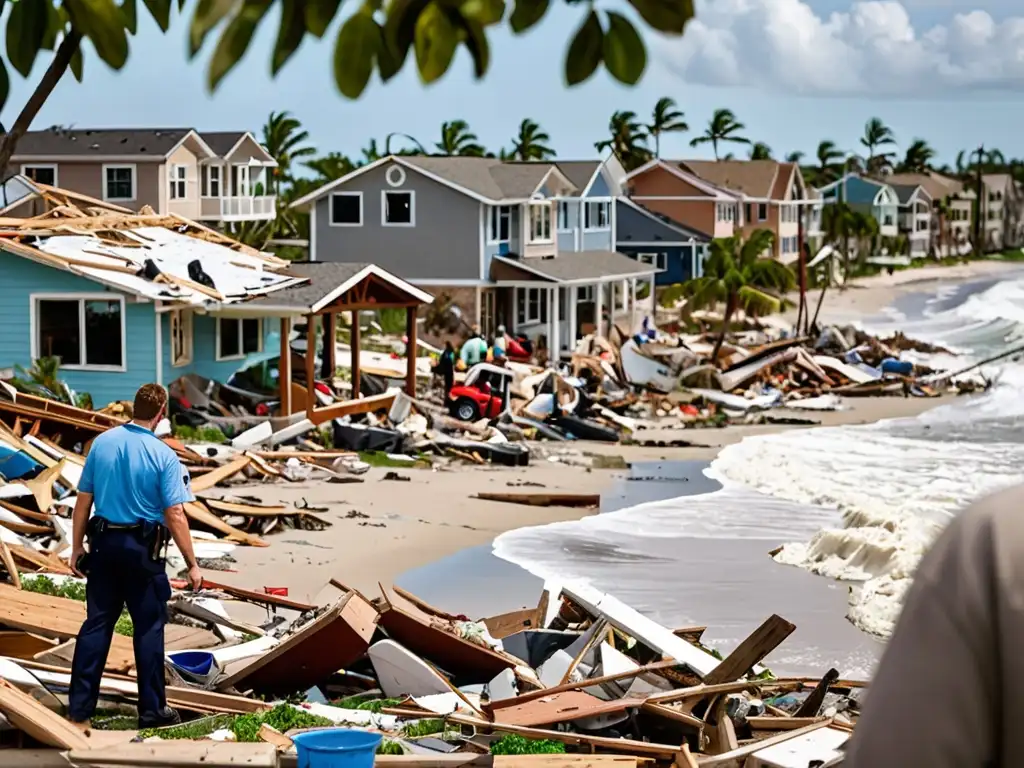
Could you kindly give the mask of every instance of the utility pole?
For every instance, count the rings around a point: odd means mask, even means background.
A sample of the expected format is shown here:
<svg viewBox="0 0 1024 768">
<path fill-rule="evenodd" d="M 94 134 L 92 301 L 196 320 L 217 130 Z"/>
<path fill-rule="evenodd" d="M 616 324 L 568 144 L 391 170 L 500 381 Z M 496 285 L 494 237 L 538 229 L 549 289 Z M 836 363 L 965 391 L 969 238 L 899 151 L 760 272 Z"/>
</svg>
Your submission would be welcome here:
<svg viewBox="0 0 1024 768">
<path fill-rule="evenodd" d="M 807 209 L 799 202 L 797 206 L 798 220 L 798 277 L 800 297 L 797 324 L 797 330 L 800 331 L 802 318 L 803 324 L 803 331 L 806 336 L 808 332 L 810 323 L 809 307 L 807 303 L 807 269 L 804 242 L 804 216 Z"/>
<path fill-rule="evenodd" d="M 976 196 L 977 202 L 975 210 L 975 218 L 973 230 L 973 234 L 974 246 L 973 250 L 975 258 L 979 258 L 983 255 L 982 232 L 982 221 L 984 196 L 983 177 L 982 168 L 984 156 L 984 145 L 980 145 L 975 152 L 977 156 L 976 173 Z"/>
</svg>

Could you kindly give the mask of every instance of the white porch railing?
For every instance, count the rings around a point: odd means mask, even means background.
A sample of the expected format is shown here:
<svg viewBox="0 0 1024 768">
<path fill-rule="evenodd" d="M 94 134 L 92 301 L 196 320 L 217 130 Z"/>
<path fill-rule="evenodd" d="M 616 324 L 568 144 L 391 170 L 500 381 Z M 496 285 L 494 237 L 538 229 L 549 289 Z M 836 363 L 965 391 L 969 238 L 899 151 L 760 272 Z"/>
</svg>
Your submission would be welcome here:
<svg viewBox="0 0 1024 768">
<path fill-rule="evenodd" d="M 201 214 L 203 218 L 220 220 L 224 221 L 265 220 L 273 219 L 276 214 L 276 196 L 226 196 L 222 197 L 201 197 Z"/>
</svg>

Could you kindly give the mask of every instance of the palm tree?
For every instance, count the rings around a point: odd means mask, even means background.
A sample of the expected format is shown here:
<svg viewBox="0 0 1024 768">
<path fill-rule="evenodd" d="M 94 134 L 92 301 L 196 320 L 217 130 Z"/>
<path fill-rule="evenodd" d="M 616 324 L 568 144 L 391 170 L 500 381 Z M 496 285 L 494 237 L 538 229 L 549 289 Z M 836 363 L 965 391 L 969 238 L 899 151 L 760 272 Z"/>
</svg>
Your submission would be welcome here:
<svg viewBox="0 0 1024 768">
<path fill-rule="evenodd" d="M 798 149 L 787 154 L 785 159 L 787 163 L 791 163 L 799 165 L 803 159 L 806 154 Z"/>
<path fill-rule="evenodd" d="M 742 123 L 738 122 L 733 112 L 728 109 L 718 109 L 714 113 L 704 133 L 690 141 L 691 147 L 696 147 L 703 144 L 710 143 L 713 149 L 715 160 L 719 160 L 719 143 L 726 142 L 744 144 L 751 144 L 750 140 L 738 134 L 746 128 Z"/>
<path fill-rule="evenodd" d="M 911 144 L 907 149 L 903 161 L 898 165 L 901 172 L 927 172 L 936 153 L 928 144 L 924 139 L 915 138 Z"/>
<path fill-rule="evenodd" d="M 600 152 L 610 149 L 627 170 L 633 170 L 649 160 L 652 154 L 646 145 L 645 126 L 640 123 L 636 113 L 629 111 L 616 111 L 610 118 L 608 127 L 611 138 L 595 143 L 595 148 Z"/>
<path fill-rule="evenodd" d="M 410 135 L 398 132 L 392 132 L 387 135 L 385 139 L 385 145 L 384 156 L 389 156 L 393 154 L 404 155 L 424 155 L 428 154 L 422 143 Z M 393 152 L 392 147 L 392 139 L 397 138 L 403 139 L 415 145 L 415 149 L 403 149 Z"/>
<path fill-rule="evenodd" d="M 513 140 L 512 152 L 500 159 L 511 159 L 524 161 L 539 160 L 547 160 L 555 157 L 555 151 L 546 144 L 550 141 L 550 137 L 535 121 L 525 118 L 520 124 L 517 135 Z"/>
<path fill-rule="evenodd" d="M 859 211 L 854 211 L 852 219 L 852 234 L 857 244 L 858 262 L 864 265 L 871 252 L 875 250 L 879 233 L 879 224 L 873 215 Z"/>
<path fill-rule="evenodd" d="M 368 164 L 377 161 L 383 156 L 380 150 L 376 139 L 370 139 L 368 146 L 362 149 L 362 164 Z"/>
<path fill-rule="evenodd" d="M 316 151 L 308 142 L 310 134 L 302 128 L 300 121 L 293 117 L 287 111 L 271 112 L 267 121 L 262 130 L 262 144 L 278 164 L 273 173 L 273 192 L 279 195 L 282 182 L 290 182 L 293 162 L 315 155 Z"/>
<path fill-rule="evenodd" d="M 844 153 L 831 140 L 824 140 L 819 143 L 816 154 L 818 165 L 818 182 L 820 186 L 830 183 L 838 177 Z"/>
<path fill-rule="evenodd" d="M 464 156 L 483 157 L 486 149 L 478 142 L 478 137 L 470 129 L 466 121 L 460 119 L 444 122 L 441 127 L 441 140 L 434 145 L 440 154 L 448 156 Z"/>
<path fill-rule="evenodd" d="M 883 166 L 889 164 L 894 156 L 894 151 L 879 151 L 885 147 L 894 147 L 896 142 L 894 132 L 878 117 L 869 119 L 865 126 L 864 134 L 860 140 L 861 145 L 869 151 L 866 160 L 866 170 L 873 173 L 880 171 Z"/>
<path fill-rule="evenodd" d="M 823 235 L 823 242 L 842 253 L 844 278 L 850 275 L 850 248 L 849 243 L 853 233 L 853 211 L 846 202 L 841 201 L 827 205 L 823 208 L 821 227 Z M 832 270 L 828 267 L 811 324 L 812 329 L 815 325 L 827 290 L 830 284 Z"/>
<path fill-rule="evenodd" d="M 752 145 L 749 155 L 751 160 L 772 160 L 772 149 L 765 143 L 761 142 L 757 142 Z"/>
<path fill-rule="evenodd" d="M 671 306 L 681 296 L 686 296 L 688 309 L 704 309 L 724 302 L 723 327 L 712 351 L 711 362 L 716 363 L 734 313 L 741 308 L 747 315 L 763 315 L 778 311 L 783 303 L 778 296 L 794 288 L 797 279 L 790 268 L 772 258 L 763 258 L 763 253 L 771 251 L 775 237 L 769 230 L 756 230 L 745 240 L 738 236 L 713 239 L 710 245 L 710 254 L 704 263 L 704 276 L 668 288 L 662 298 L 662 304 Z"/>
<path fill-rule="evenodd" d="M 684 113 L 676 108 L 676 102 L 668 97 L 662 97 L 656 103 L 652 112 L 651 123 L 646 126 L 648 135 L 654 138 L 655 144 L 655 156 L 660 158 L 660 139 L 662 134 L 666 133 L 685 132 L 689 130 L 689 126 L 684 120 Z"/>
<path fill-rule="evenodd" d="M 332 152 L 304 163 L 305 166 L 317 175 L 320 184 L 340 178 L 355 170 L 356 166 L 348 157 L 337 152 Z"/>
</svg>

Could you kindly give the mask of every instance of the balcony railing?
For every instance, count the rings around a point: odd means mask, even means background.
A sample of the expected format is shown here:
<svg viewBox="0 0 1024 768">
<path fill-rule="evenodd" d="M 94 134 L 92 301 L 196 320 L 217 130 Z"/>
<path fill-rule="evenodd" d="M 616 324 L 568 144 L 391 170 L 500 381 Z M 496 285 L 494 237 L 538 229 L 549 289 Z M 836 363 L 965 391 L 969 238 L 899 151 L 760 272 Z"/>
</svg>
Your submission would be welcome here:
<svg viewBox="0 0 1024 768">
<path fill-rule="evenodd" d="M 204 197 L 201 201 L 201 213 L 203 217 L 225 221 L 258 220 L 266 220 L 273 219 L 276 215 L 276 196 L 226 196 L 224 197 Z"/>
</svg>

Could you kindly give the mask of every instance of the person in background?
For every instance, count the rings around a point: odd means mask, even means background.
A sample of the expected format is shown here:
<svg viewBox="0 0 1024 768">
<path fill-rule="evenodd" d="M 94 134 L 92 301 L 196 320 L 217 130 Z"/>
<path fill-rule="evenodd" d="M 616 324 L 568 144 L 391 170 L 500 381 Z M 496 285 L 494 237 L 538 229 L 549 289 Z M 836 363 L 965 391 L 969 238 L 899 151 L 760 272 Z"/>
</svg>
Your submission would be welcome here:
<svg viewBox="0 0 1024 768">
<path fill-rule="evenodd" d="M 464 342 L 460 351 L 460 359 L 467 367 L 471 367 L 485 360 L 487 354 L 488 346 L 486 342 L 480 334 L 478 330 L 474 330 L 474 332 L 469 339 Z"/>
<path fill-rule="evenodd" d="M 79 631 L 72 663 L 68 719 L 86 733 L 97 704 L 102 677 L 115 626 L 126 606 L 132 620 L 135 661 L 137 671 L 139 728 L 152 728 L 180 723 L 178 712 L 166 706 L 164 630 L 171 590 L 166 573 L 165 556 L 168 537 L 173 538 L 188 567 L 188 582 L 193 590 L 200 590 L 203 578 L 197 562 L 183 505 L 194 500 L 188 473 L 172 449 L 152 433 L 167 411 L 168 394 L 160 384 L 145 384 L 136 392 L 133 407 L 133 421 L 96 436 L 82 470 L 73 517 L 71 567 L 79 577 L 86 576 L 86 618 Z M 87 533 L 89 550 L 84 548 Z M 89 517 L 95 500 L 95 513 Z"/>
<path fill-rule="evenodd" d="M 897 624 L 876 671 L 842 765 L 846 768 L 967 768 L 1005 768 L 1024 764 L 1024 688 L 1024 657 L 1019 653 L 1024 621 L 1024 486 L 1017 486 L 979 500 L 951 520 L 919 564 Z"/>
<path fill-rule="evenodd" d="M 504 325 L 499 325 L 496 330 L 496 333 L 493 345 L 493 355 L 495 359 L 505 358 L 508 345 L 506 330 Z"/>
<path fill-rule="evenodd" d="M 455 356 L 454 348 L 451 341 L 446 341 L 444 348 L 435 366 L 435 372 L 442 377 L 444 390 L 444 396 L 446 399 L 454 384 Z"/>
</svg>

